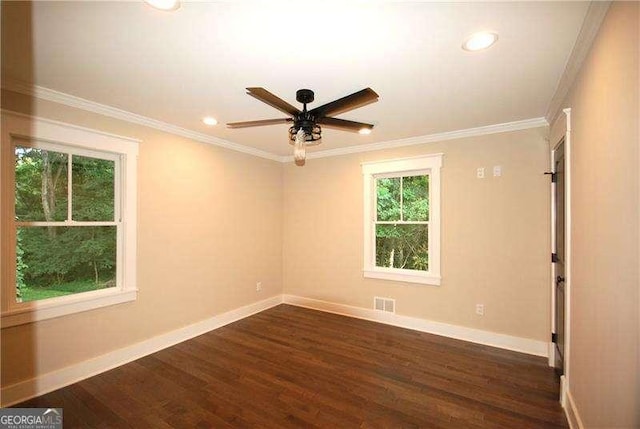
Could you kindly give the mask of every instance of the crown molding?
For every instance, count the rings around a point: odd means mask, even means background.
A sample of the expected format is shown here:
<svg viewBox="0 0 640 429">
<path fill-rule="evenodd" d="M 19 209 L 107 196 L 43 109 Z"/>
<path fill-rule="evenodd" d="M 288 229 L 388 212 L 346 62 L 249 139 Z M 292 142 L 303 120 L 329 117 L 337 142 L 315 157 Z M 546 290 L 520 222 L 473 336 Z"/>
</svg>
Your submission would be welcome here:
<svg viewBox="0 0 640 429">
<path fill-rule="evenodd" d="M 569 57 L 563 73 L 548 107 L 545 117 L 551 125 L 560 112 L 564 101 L 574 83 L 595 39 L 606 14 L 611 3 L 610 1 L 592 1 L 589 6 L 586 15 L 572 51 Z"/>
<path fill-rule="evenodd" d="M 282 156 L 235 143 L 212 136 L 190 130 L 137 114 L 54 90 L 39 86 L 8 80 L 2 80 L 2 88 L 11 91 L 109 117 L 148 127 L 197 141 L 214 145 L 255 156 L 283 163 L 293 162 L 293 156 Z M 307 153 L 307 159 L 314 159 L 409 146 L 468 137 L 485 135 L 548 126 L 547 120 L 543 117 L 530 119 L 432 134 L 355 146 Z"/>
<path fill-rule="evenodd" d="M 204 143 L 210 144 L 243 153 L 283 163 L 283 157 L 264 151 L 235 143 L 219 138 L 190 130 L 171 124 L 110 106 L 47 88 L 11 80 L 2 79 L 2 89 L 26 95 L 40 99 L 99 114 L 109 117 L 144 126 Z"/>
<path fill-rule="evenodd" d="M 18 118 L 35 119 L 44 123 L 51 124 L 70 129 L 97 134 L 111 138 L 114 138 L 127 141 L 138 144 L 144 142 L 140 139 L 130 137 L 93 129 L 47 118 L 39 117 L 35 115 L 27 114 L 11 110 L 0 108 L 0 113 L 3 115 L 8 115 L 18 117 Z"/>
<path fill-rule="evenodd" d="M 469 137 L 478 136 L 543 127 L 550 125 L 544 117 L 535 118 L 505 123 L 471 128 L 453 131 L 431 134 L 401 139 L 361 145 L 351 147 L 334 149 L 314 152 L 308 152 L 306 158 L 313 159 L 345 155 L 349 154 L 396 148 L 430 143 Z M 293 162 L 293 156 L 286 156 L 284 162 Z"/>
</svg>

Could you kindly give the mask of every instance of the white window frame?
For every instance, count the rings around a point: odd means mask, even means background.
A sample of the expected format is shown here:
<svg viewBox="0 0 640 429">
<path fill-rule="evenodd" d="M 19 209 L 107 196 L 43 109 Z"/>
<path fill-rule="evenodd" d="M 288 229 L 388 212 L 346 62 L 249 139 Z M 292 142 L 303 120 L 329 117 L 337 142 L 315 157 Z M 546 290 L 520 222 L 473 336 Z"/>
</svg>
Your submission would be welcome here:
<svg viewBox="0 0 640 429">
<path fill-rule="evenodd" d="M 53 318 L 135 300 L 137 299 L 136 268 L 137 161 L 139 140 L 124 137 L 59 122 L 6 111 L 2 111 L 2 128 L 0 158 L 0 174 L 3 184 L 0 199 L 0 211 L 2 218 L 0 237 L 2 243 L 0 261 L 2 266 L 0 307 L 2 328 Z M 117 226 L 116 286 L 109 288 L 35 301 L 17 303 L 16 298 L 16 228 L 21 224 L 35 226 L 48 226 L 50 222 L 15 222 L 15 170 L 14 161 L 16 145 L 47 149 L 67 153 L 97 157 L 115 161 L 115 214 L 113 222 L 75 222 L 70 220 L 50 223 L 59 226 L 76 224 Z"/>
<path fill-rule="evenodd" d="M 414 157 L 361 163 L 362 168 L 364 191 L 364 259 L 363 277 L 431 285 L 440 285 L 441 281 L 440 262 L 440 250 L 441 184 L 440 172 L 442 165 L 442 153 Z M 428 228 L 429 270 L 427 271 L 382 267 L 376 266 L 375 239 L 376 203 L 376 178 L 388 177 L 411 176 L 409 175 L 429 175 L 429 217 Z"/>
</svg>

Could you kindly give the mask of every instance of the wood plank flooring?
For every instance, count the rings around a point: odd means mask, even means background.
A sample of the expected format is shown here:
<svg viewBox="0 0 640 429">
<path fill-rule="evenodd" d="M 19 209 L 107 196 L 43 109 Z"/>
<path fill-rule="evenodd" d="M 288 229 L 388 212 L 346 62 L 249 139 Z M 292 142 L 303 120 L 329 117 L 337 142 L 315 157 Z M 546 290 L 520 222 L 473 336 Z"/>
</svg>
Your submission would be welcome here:
<svg viewBox="0 0 640 429">
<path fill-rule="evenodd" d="M 63 407 L 65 428 L 303 428 L 307 427 L 330 428 L 568 428 L 566 420 L 557 400 L 559 385 L 553 370 L 547 366 L 546 359 L 346 317 L 284 305 L 271 309 L 99 375 L 18 405 L 24 407 Z"/>
</svg>

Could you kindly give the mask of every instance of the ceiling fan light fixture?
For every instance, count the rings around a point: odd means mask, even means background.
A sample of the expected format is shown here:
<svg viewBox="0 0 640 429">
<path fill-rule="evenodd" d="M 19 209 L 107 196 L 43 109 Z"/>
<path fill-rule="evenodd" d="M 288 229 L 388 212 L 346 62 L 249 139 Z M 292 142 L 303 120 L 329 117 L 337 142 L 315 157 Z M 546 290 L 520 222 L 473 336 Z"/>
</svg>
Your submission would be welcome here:
<svg viewBox="0 0 640 429">
<path fill-rule="evenodd" d="M 295 125 L 290 127 L 289 132 L 290 144 L 295 144 L 297 137 L 297 135 L 300 130 L 304 131 L 304 136 L 307 146 L 313 146 L 317 145 L 321 143 L 322 135 L 322 131 L 321 127 L 315 124 L 311 126 L 307 126 Z"/>
<path fill-rule="evenodd" d="M 153 7 L 159 10 L 166 11 L 174 11 L 180 8 L 180 0 L 143 0 L 148 4 Z"/>
<path fill-rule="evenodd" d="M 371 128 L 362 128 L 357 132 L 362 135 L 367 135 L 371 134 L 372 130 Z"/>
<path fill-rule="evenodd" d="M 305 146 L 306 140 L 306 134 L 303 129 L 299 129 L 296 134 L 293 157 L 296 165 L 301 166 L 305 165 L 306 155 L 306 150 Z"/>
<path fill-rule="evenodd" d="M 498 34 L 494 32 L 485 31 L 481 31 L 473 34 L 466 39 L 462 45 L 462 48 L 467 51 L 471 51 L 471 52 L 483 50 L 488 48 L 497 42 L 498 38 Z"/>
</svg>

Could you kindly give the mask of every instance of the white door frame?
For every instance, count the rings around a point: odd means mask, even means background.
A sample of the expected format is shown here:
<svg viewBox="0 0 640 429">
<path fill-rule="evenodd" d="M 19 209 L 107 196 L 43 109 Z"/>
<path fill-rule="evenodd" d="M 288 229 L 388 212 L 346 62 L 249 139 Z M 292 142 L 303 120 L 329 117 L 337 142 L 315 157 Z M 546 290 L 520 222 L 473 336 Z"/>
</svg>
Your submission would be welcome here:
<svg viewBox="0 0 640 429">
<path fill-rule="evenodd" d="M 571 307 L 571 225 L 571 164 L 571 108 L 563 108 L 564 118 L 560 115 L 552 127 L 550 134 L 550 149 L 551 171 L 555 172 L 554 150 L 564 141 L 565 173 L 565 273 L 565 310 L 564 314 L 565 322 L 564 355 L 563 366 L 564 374 L 561 378 L 560 391 L 560 403 L 566 408 L 567 395 L 570 377 L 570 351 L 571 337 L 570 333 Z M 556 269 L 555 264 L 551 263 L 551 324 L 552 330 L 555 334 L 555 287 Z M 551 188 L 551 252 L 555 251 L 554 247 L 556 234 L 555 217 L 555 184 Z M 553 367 L 555 358 L 555 345 L 550 342 L 549 351 L 549 365 Z"/>
</svg>

